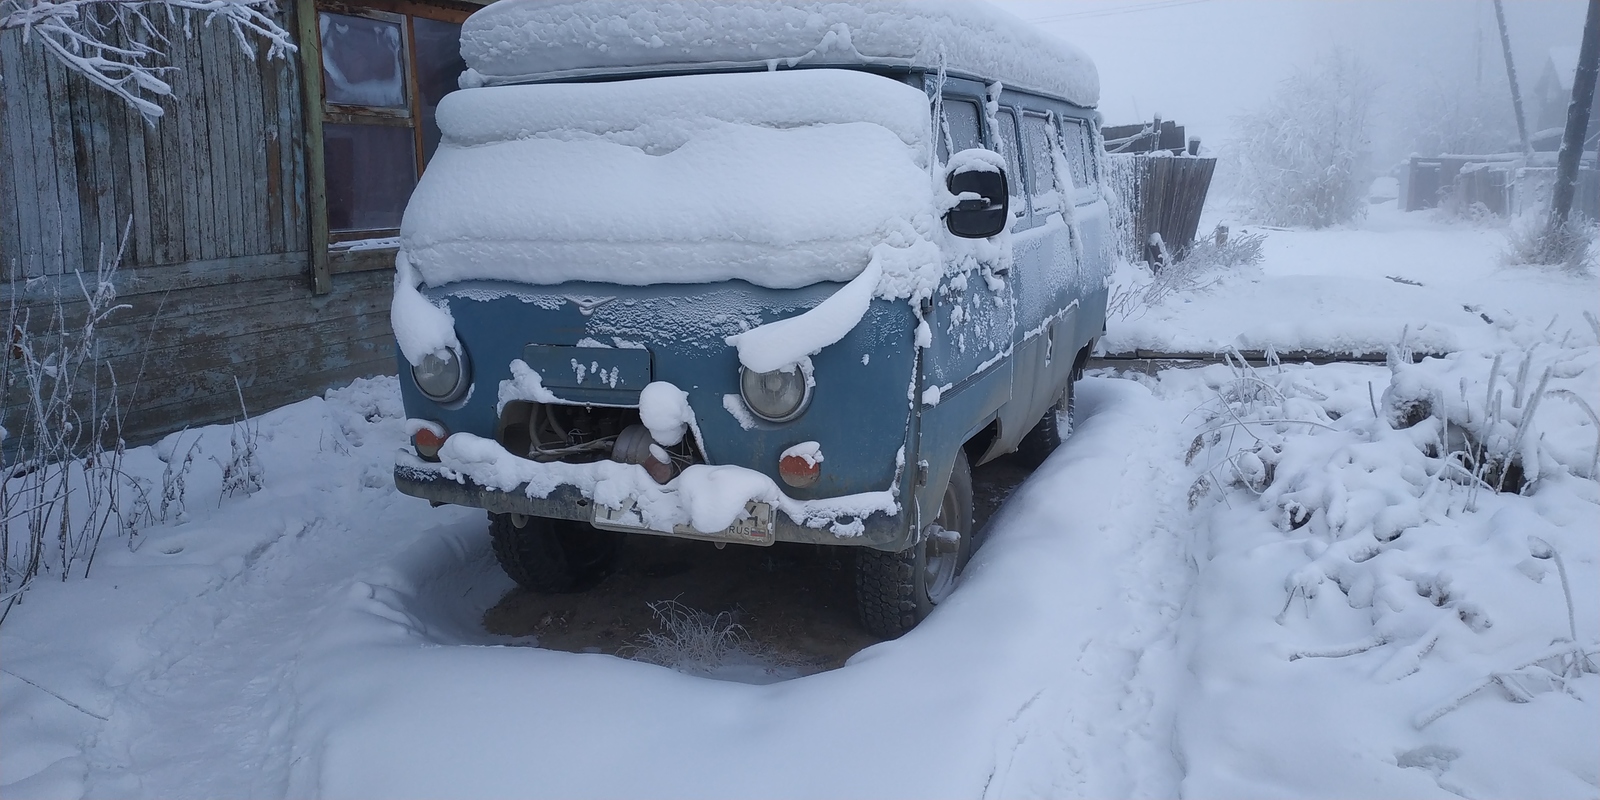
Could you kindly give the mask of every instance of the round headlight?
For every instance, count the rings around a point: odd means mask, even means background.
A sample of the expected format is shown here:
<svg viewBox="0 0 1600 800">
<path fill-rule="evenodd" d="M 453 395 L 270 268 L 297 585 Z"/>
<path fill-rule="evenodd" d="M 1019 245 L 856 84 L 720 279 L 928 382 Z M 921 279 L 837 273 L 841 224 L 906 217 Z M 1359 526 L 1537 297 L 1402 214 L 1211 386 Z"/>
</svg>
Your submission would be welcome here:
<svg viewBox="0 0 1600 800">
<path fill-rule="evenodd" d="M 785 422 L 798 417 L 804 410 L 810 398 L 810 388 L 801 369 L 797 368 L 760 373 L 741 368 L 740 383 L 741 395 L 751 411 L 761 418 L 771 422 Z"/>
<path fill-rule="evenodd" d="M 464 356 L 451 348 L 425 356 L 422 362 L 412 367 L 412 373 L 417 386 L 426 397 L 440 403 L 448 403 L 460 398 L 468 386 L 468 370 Z"/>
</svg>

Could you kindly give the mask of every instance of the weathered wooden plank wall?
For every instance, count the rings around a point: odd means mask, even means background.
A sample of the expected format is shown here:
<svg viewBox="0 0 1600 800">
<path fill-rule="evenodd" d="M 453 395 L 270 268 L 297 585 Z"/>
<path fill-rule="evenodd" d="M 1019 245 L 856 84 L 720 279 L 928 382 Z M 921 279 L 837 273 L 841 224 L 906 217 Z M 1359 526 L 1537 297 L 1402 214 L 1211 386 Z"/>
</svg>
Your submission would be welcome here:
<svg viewBox="0 0 1600 800">
<path fill-rule="evenodd" d="M 309 274 L 303 110 L 297 62 L 245 52 L 225 28 L 194 19 L 186 36 L 181 18 L 167 27 L 174 96 L 161 103 L 167 114 L 152 126 L 112 96 L 46 58 L 38 41 L 24 43 L 20 31 L 0 32 L 0 271 L 0 314 L 13 307 L 28 313 L 38 334 L 58 303 L 69 326 L 85 315 L 76 272 L 94 273 L 104 247 L 108 258 L 128 230 L 117 286 L 120 302 L 129 303 L 99 329 L 100 354 L 115 371 L 127 417 L 124 437 L 136 444 L 180 428 L 226 420 L 238 414 L 237 379 L 252 414 L 314 394 L 352 378 L 394 371 L 393 343 L 388 321 L 390 273 L 382 270 L 339 274 L 329 295 L 314 295 Z M 7 416 L 20 408 L 16 387 L 5 395 Z"/>
<path fill-rule="evenodd" d="M 1177 157 L 1161 153 L 1156 155 L 1142 154 L 1109 154 L 1107 158 L 1109 182 L 1124 206 L 1113 211 L 1123 216 L 1118 225 L 1121 240 L 1117 243 L 1122 256 L 1134 260 L 1144 260 L 1145 246 L 1151 233 L 1160 233 L 1170 252 L 1180 259 L 1192 246 L 1216 163 L 1215 158 Z"/>
</svg>

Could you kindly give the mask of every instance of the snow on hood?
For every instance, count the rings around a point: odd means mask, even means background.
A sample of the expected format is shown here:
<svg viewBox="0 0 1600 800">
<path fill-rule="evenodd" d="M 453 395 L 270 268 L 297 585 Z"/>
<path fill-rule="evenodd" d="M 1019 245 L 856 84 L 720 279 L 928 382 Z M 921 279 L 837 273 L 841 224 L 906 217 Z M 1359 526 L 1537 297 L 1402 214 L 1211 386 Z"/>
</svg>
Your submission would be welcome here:
<svg viewBox="0 0 1600 800">
<path fill-rule="evenodd" d="M 401 231 L 402 247 L 415 271 L 428 286 L 466 279 L 496 279 L 541 285 L 580 280 L 636 285 L 742 279 L 771 288 L 791 288 L 823 281 L 848 281 L 865 270 L 875 244 L 928 238 L 938 222 L 928 162 L 931 136 L 927 99 L 922 91 L 884 77 L 855 71 L 825 69 L 786 72 L 690 75 L 605 83 L 502 86 L 451 93 L 437 114 L 445 138 L 409 201 Z"/>
<path fill-rule="evenodd" d="M 678 69 L 877 64 L 947 70 L 1059 95 L 1088 108 L 1099 102 L 1099 80 L 1093 61 L 1080 50 L 995 7 L 969 0 L 871 0 L 864 2 L 830 2 L 823 0 L 674 0 L 647 3 L 636 0 L 502 0 L 475 13 L 463 26 L 461 51 L 469 67 L 462 85 L 488 85 L 600 74 Z"/>
</svg>

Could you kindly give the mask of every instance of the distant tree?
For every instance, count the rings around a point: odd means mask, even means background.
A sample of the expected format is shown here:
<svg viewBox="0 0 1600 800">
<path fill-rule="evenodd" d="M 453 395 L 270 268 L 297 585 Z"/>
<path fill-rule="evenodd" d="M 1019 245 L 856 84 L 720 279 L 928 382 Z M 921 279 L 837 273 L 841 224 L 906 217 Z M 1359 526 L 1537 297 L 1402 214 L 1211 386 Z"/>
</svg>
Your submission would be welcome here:
<svg viewBox="0 0 1600 800">
<path fill-rule="evenodd" d="M 1347 52 L 1335 51 L 1318 58 L 1311 67 L 1298 69 L 1256 110 L 1235 119 L 1238 134 L 1231 148 L 1237 189 L 1250 214 L 1262 223 L 1320 228 L 1348 221 L 1363 213 L 1370 180 L 1369 162 L 1372 98 L 1379 85 L 1375 76 L 1363 63 Z"/>
<path fill-rule="evenodd" d="M 21 0 L 0 0 L 0 32 L 20 28 L 25 41 L 37 35 L 46 52 L 71 70 L 117 96 L 152 122 L 164 113 L 155 98 L 170 96 L 173 88 L 162 76 L 176 68 L 166 63 L 163 49 L 168 42 L 152 18 L 163 14 L 169 22 L 183 17 L 183 32 L 189 33 L 192 16 L 199 16 L 203 25 L 219 21 L 229 27 L 245 50 L 250 53 L 252 36 L 268 44 L 268 57 L 283 57 L 296 50 L 290 34 L 273 19 L 277 7 L 271 0 Z"/>
<path fill-rule="evenodd" d="M 1517 152 L 1520 147 L 1508 90 L 1503 80 L 1490 81 L 1485 85 L 1447 75 L 1434 75 L 1406 97 L 1404 116 L 1400 121 L 1406 145 L 1411 152 L 1425 156 Z"/>
</svg>

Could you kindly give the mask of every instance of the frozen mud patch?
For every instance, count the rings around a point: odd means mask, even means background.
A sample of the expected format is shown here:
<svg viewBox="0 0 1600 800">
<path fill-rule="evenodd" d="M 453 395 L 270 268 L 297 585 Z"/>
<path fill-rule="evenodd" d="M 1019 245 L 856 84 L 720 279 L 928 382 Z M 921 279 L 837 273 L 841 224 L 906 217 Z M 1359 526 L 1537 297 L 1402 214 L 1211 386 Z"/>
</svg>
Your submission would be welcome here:
<svg viewBox="0 0 1600 800">
<path fill-rule="evenodd" d="M 419 645 L 443 647 L 542 647 L 541 634 L 503 635 L 485 629 L 486 614 L 511 593 L 520 591 L 496 564 L 485 527 L 472 521 L 477 515 L 468 513 L 461 524 L 440 528 L 420 539 L 388 564 L 361 573 L 342 600 L 346 634 L 360 626 L 373 632 L 395 625 Z M 743 683 L 764 684 L 793 678 L 818 670 L 815 664 L 754 640 L 741 624 L 738 609 L 709 613 L 670 599 L 645 603 L 656 625 L 620 647 L 605 648 L 599 639 L 582 654 L 626 659 L 668 668 L 687 675 Z M 606 605 L 604 585 L 573 599 L 585 606 Z M 331 636 L 331 645 L 338 648 L 344 637 Z"/>
</svg>

